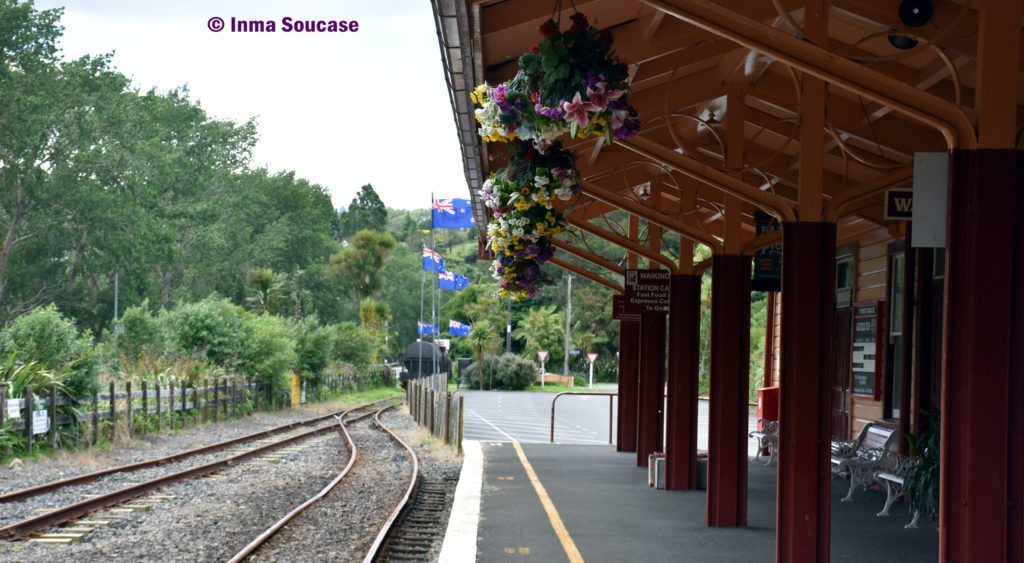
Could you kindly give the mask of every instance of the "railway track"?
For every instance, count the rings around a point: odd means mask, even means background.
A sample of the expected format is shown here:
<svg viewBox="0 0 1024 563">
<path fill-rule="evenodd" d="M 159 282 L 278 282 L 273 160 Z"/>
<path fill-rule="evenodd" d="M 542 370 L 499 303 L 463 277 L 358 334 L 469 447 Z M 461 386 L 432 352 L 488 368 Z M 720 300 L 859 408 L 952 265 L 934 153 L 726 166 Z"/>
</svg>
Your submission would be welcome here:
<svg viewBox="0 0 1024 563">
<path fill-rule="evenodd" d="M 431 561 L 437 558 L 434 547 L 438 539 L 442 537 L 446 527 L 447 519 L 442 520 L 454 490 L 454 482 L 450 482 L 420 478 L 412 502 L 408 503 L 397 522 L 385 539 L 374 560 L 380 562 L 421 561 Z"/>
<path fill-rule="evenodd" d="M 303 556 L 311 560 L 322 558 L 336 559 L 344 553 L 348 559 L 359 560 L 353 555 L 372 538 L 363 560 L 368 562 L 376 559 L 392 527 L 413 496 L 419 472 L 419 461 L 414 451 L 380 421 L 380 414 L 394 405 L 379 408 L 374 414 L 373 426 L 365 429 L 350 429 L 349 425 L 366 418 L 369 414 L 346 418 L 341 425 L 350 453 L 349 462 L 329 484 L 272 525 L 229 560 L 233 563 L 244 561 L 271 561 L 300 549 Z M 393 494 L 383 489 L 394 488 L 393 479 L 403 473 L 408 473 L 408 483 L 395 490 Z M 391 447 L 384 447 L 381 440 L 371 440 L 371 428 L 384 434 Z M 396 456 L 407 456 L 408 462 L 396 462 Z M 411 465 L 411 471 L 402 471 L 397 465 Z M 350 431 L 363 434 L 355 441 Z M 401 497 L 397 503 L 392 500 L 396 495 Z M 348 486 L 337 488 L 344 480 Z M 360 506 L 356 511 L 350 509 L 353 505 Z"/>
<path fill-rule="evenodd" d="M 247 442 L 258 442 L 254 447 L 213 461 L 170 473 L 139 483 L 135 483 L 105 494 L 88 496 L 84 500 L 47 511 L 41 514 L 18 521 L 0 528 L 0 539 L 10 540 L 23 539 L 52 527 L 69 522 L 104 509 L 111 509 L 180 481 L 207 476 L 240 462 L 263 455 L 310 438 L 328 433 L 342 427 L 342 424 L 329 424 L 293 434 L 280 439 L 272 439 L 276 434 L 291 431 L 333 419 L 339 420 L 361 410 L 375 409 L 383 400 L 303 421 L 297 422 L 152 460 L 115 467 L 7 493 L 0 498 L 1 502 L 12 502 L 58 490 L 70 486 L 83 484 L 107 476 L 170 463 L 191 457 L 237 447 Z"/>
</svg>

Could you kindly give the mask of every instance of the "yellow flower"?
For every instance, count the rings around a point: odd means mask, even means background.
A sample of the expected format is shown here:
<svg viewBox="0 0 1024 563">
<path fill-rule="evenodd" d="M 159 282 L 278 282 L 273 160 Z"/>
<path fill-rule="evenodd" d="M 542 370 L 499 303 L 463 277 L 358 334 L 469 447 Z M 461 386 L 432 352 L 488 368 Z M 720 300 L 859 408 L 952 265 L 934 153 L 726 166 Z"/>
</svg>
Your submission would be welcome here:
<svg viewBox="0 0 1024 563">
<path fill-rule="evenodd" d="M 486 92 L 486 83 L 482 83 L 475 88 L 471 93 L 471 98 L 474 103 L 479 105 L 483 105 L 485 100 Z"/>
</svg>

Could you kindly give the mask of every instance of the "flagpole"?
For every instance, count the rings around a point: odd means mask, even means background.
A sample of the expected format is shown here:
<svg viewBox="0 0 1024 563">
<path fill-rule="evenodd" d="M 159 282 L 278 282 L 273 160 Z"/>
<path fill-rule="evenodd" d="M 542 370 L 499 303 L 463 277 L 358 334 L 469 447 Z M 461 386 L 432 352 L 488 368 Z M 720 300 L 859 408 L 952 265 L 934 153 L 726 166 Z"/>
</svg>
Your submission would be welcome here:
<svg viewBox="0 0 1024 563">
<path fill-rule="evenodd" d="M 435 288 L 438 278 L 436 268 L 434 268 L 431 291 L 432 305 L 431 327 L 436 327 L 436 316 Z M 436 242 L 435 238 L 433 216 L 435 201 L 433 191 L 431 197 L 431 247 L 432 251 L 436 252 Z M 437 352 L 436 348 L 432 354 L 433 364 L 433 374 L 437 374 Z M 437 335 L 435 331 L 432 341 L 436 347 Z"/>
</svg>

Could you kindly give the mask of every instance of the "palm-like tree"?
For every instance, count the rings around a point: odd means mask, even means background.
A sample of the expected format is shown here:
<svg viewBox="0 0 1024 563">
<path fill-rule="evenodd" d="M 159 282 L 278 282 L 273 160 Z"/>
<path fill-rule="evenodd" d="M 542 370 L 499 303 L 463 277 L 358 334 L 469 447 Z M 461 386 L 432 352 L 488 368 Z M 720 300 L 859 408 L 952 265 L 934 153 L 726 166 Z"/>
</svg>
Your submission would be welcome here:
<svg viewBox="0 0 1024 563">
<path fill-rule="evenodd" d="M 246 305 L 252 310 L 258 313 L 276 314 L 279 310 L 285 299 L 287 292 L 287 279 L 285 274 L 275 272 L 267 268 L 255 268 L 248 271 L 246 275 L 246 280 L 250 288 L 251 295 L 245 298 Z"/>
<path fill-rule="evenodd" d="M 480 390 L 483 390 L 483 359 L 485 351 L 493 349 L 499 342 L 498 336 L 493 325 L 488 320 L 482 320 L 474 323 L 471 334 L 467 337 L 469 343 L 476 353 L 477 366 L 478 374 L 480 378 Z"/>
</svg>

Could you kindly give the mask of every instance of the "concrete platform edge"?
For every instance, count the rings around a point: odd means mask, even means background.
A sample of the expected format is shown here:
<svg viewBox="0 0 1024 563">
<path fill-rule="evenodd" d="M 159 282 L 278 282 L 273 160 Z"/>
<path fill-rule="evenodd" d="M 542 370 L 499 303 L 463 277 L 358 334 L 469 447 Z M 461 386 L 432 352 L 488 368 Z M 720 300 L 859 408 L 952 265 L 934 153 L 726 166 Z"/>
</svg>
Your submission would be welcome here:
<svg viewBox="0 0 1024 563">
<path fill-rule="evenodd" d="M 445 536 L 439 558 L 439 563 L 467 563 L 476 561 L 478 527 L 480 515 L 483 463 L 482 449 L 479 440 L 463 440 L 464 459 Z"/>
</svg>

